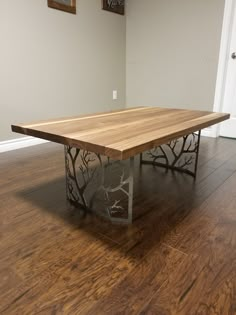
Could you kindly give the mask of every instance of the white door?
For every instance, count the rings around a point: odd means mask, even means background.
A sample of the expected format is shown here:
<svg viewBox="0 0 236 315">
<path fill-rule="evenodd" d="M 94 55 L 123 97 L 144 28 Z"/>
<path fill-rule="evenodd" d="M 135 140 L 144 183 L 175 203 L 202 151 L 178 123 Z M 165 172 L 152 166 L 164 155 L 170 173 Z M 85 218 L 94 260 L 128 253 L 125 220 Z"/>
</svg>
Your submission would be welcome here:
<svg viewBox="0 0 236 315">
<path fill-rule="evenodd" d="M 234 8 L 234 12 L 231 35 L 227 58 L 228 58 L 227 63 L 226 75 L 225 88 L 223 99 L 223 107 L 222 111 L 231 114 L 231 118 L 222 124 L 220 130 L 220 135 L 227 137 L 236 138 L 236 5 Z"/>
</svg>

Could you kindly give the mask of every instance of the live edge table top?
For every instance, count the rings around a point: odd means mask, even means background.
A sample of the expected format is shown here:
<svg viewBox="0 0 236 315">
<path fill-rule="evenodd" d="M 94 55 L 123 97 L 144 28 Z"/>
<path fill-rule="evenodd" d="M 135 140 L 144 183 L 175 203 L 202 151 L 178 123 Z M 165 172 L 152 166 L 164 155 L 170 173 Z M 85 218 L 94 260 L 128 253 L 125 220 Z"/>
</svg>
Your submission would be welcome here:
<svg viewBox="0 0 236 315">
<path fill-rule="evenodd" d="M 108 156 L 113 159 L 123 160 L 162 144 L 166 143 L 171 140 L 175 139 L 223 121 L 229 118 L 229 114 L 200 111 L 177 109 L 172 109 L 153 107 L 137 107 L 122 110 L 75 117 L 37 122 L 29 124 L 12 125 L 12 130 L 16 132 L 44 139 L 55 142 Z"/>
</svg>

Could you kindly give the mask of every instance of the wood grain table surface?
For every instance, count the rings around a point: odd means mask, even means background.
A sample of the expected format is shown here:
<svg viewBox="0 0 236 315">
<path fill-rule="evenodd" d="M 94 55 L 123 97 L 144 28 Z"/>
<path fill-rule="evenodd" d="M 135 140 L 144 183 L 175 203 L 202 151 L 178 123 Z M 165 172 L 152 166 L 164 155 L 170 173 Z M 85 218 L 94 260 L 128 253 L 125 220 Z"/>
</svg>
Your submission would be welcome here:
<svg viewBox="0 0 236 315">
<path fill-rule="evenodd" d="M 154 107 L 137 107 L 114 111 L 82 116 L 35 122 L 27 124 L 12 125 L 12 130 L 16 132 L 79 148 L 111 157 L 118 160 L 123 160 L 159 145 L 163 144 L 169 141 L 210 126 L 228 119 L 231 115 L 224 113 L 218 113 L 202 111 L 179 109 L 173 109 Z"/>
</svg>

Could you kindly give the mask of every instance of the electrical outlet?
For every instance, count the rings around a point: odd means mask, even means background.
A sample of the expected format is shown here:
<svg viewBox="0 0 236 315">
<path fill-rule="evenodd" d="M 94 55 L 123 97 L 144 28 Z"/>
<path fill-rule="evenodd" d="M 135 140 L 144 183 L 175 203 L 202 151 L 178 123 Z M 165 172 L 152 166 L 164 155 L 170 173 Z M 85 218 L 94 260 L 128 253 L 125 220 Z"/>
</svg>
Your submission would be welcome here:
<svg viewBox="0 0 236 315">
<path fill-rule="evenodd" d="M 117 100 L 118 96 L 117 90 L 113 90 L 113 100 Z"/>
</svg>

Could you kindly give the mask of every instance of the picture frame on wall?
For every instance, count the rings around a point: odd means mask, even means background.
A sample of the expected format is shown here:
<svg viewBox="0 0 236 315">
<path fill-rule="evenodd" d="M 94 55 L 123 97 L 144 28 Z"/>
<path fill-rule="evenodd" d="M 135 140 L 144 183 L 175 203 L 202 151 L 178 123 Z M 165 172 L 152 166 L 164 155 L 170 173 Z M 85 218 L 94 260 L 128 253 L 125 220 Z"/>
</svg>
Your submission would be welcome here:
<svg viewBox="0 0 236 315">
<path fill-rule="evenodd" d="M 103 10 L 105 10 L 122 15 L 126 14 L 125 13 L 125 0 L 102 0 L 102 5 Z"/>
<path fill-rule="evenodd" d="M 76 0 L 48 0 L 48 7 L 60 10 L 74 14 L 76 14 Z"/>
</svg>

